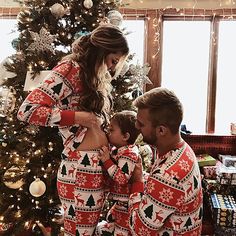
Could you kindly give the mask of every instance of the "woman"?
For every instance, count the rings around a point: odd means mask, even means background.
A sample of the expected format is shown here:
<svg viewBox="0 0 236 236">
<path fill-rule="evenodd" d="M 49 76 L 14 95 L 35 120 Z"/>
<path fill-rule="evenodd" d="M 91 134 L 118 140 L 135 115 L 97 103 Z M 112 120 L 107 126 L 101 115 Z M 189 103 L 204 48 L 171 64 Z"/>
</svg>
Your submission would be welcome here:
<svg viewBox="0 0 236 236">
<path fill-rule="evenodd" d="M 72 44 L 72 53 L 63 59 L 52 71 L 42 84 L 28 95 L 18 111 L 18 118 L 23 121 L 36 125 L 45 126 L 58 126 L 64 143 L 64 149 L 62 153 L 62 161 L 59 168 L 57 181 L 58 193 L 64 209 L 64 221 L 65 235 L 93 235 L 94 230 L 98 222 L 99 216 L 103 206 L 104 198 L 103 178 L 102 171 L 98 158 L 99 150 L 102 146 L 107 145 L 107 140 L 103 129 L 106 125 L 111 105 L 111 98 L 110 93 L 111 87 L 110 83 L 112 78 L 111 75 L 116 75 L 122 67 L 129 50 L 126 38 L 123 34 L 117 27 L 110 25 L 101 25 L 89 34 L 78 39 Z"/>
</svg>

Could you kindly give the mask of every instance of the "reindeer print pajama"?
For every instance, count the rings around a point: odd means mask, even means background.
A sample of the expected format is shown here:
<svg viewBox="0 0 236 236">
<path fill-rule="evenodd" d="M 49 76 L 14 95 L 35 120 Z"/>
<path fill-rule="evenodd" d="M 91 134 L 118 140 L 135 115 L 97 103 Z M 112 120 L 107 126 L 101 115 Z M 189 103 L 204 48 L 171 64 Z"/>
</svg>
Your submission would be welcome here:
<svg viewBox="0 0 236 236">
<path fill-rule="evenodd" d="M 153 166 L 144 188 L 141 183 L 134 184 L 132 187 L 132 193 L 130 196 L 129 205 L 130 227 L 132 235 L 139 236 L 201 236 L 201 231 L 202 215 L 203 211 L 202 206 L 202 197 L 201 178 L 200 173 L 195 155 L 187 143 L 183 141 L 176 148 L 176 149 L 156 158 Z"/>
<path fill-rule="evenodd" d="M 130 185 L 129 181 L 131 177 L 136 164 L 140 158 L 139 150 L 136 145 L 130 145 L 124 146 L 118 149 L 114 150 L 116 154 L 111 155 L 113 156 L 109 159 L 103 164 L 109 176 L 106 179 L 110 178 L 110 182 L 108 184 L 109 191 L 108 198 L 117 201 L 108 212 L 107 221 L 103 221 L 98 224 L 96 232 L 96 236 L 100 235 L 129 236 L 131 235 L 129 228 L 129 224 L 128 203 L 130 192 Z"/>
<path fill-rule="evenodd" d="M 80 111 L 80 95 L 83 90 L 83 86 L 79 76 L 80 67 L 75 61 L 64 61 L 57 65 L 39 86 L 30 93 L 21 106 L 18 113 L 18 118 L 31 124 L 42 126 L 57 126 L 63 140 L 64 148 L 62 155 L 62 161 L 58 171 L 58 180 L 57 184 L 59 196 L 61 200 L 64 211 L 64 227 L 65 231 L 64 236 L 76 236 L 74 235 L 92 236 L 95 228 L 98 222 L 100 213 L 102 209 L 104 200 L 104 184 L 102 172 L 102 168 L 98 160 L 98 150 L 90 151 L 77 151 L 88 129 L 75 124 L 74 119 L 75 111 Z"/>
</svg>

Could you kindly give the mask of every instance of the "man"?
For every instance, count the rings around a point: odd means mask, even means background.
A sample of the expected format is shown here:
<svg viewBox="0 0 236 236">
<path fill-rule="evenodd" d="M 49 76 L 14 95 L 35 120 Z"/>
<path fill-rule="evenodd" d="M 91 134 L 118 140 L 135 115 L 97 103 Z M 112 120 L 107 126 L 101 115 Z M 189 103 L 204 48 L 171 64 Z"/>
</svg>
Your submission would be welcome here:
<svg viewBox="0 0 236 236">
<path fill-rule="evenodd" d="M 187 143 L 181 138 L 180 131 L 180 126 L 183 116 L 183 109 L 181 103 L 174 93 L 164 88 L 154 88 L 136 99 L 133 104 L 138 108 L 136 126 L 141 132 L 145 142 L 156 147 L 158 151 L 157 157 L 153 165 L 148 179 L 145 185 L 145 191 L 143 184 L 141 167 L 137 166 L 133 174 L 133 181 L 129 203 L 130 223 L 130 228 L 132 235 L 147 236 L 178 236 L 183 235 L 188 236 L 195 235 L 193 236 L 201 235 L 202 213 L 202 192 L 200 172 L 195 154 Z"/>
</svg>

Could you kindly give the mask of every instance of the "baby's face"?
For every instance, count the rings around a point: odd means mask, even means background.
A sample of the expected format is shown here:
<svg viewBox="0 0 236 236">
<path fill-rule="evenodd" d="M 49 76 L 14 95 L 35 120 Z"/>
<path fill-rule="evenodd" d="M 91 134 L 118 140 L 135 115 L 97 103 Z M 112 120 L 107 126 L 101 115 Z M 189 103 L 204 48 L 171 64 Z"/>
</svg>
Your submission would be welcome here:
<svg viewBox="0 0 236 236">
<path fill-rule="evenodd" d="M 108 139 L 109 143 L 118 148 L 124 145 L 124 135 L 122 133 L 120 128 L 117 123 L 113 120 L 111 120 L 108 131 Z"/>
</svg>

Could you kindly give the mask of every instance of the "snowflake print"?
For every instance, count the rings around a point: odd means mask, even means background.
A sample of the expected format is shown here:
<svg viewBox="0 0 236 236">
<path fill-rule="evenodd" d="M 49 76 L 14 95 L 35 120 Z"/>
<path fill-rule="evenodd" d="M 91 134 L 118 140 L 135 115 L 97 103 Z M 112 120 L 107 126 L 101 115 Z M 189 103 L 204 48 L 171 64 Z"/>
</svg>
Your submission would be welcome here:
<svg viewBox="0 0 236 236">
<path fill-rule="evenodd" d="M 76 212 L 76 219 L 77 223 L 78 223 L 82 222 L 82 218 L 83 220 L 81 213 L 80 214 L 77 210 Z"/>
<path fill-rule="evenodd" d="M 194 156 L 192 152 L 188 151 L 187 150 L 186 154 L 190 161 L 194 161 Z"/>
<path fill-rule="evenodd" d="M 174 178 L 179 179 L 178 172 L 175 172 L 173 169 L 172 171 L 171 169 L 170 174 L 172 178 L 176 177 Z"/>
<path fill-rule="evenodd" d="M 59 186 L 59 192 L 61 196 L 65 197 L 67 195 L 68 191 L 66 185 L 62 184 Z"/>
<path fill-rule="evenodd" d="M 179 164 L 178 165 L 180 166 L 181 170 L 185 170 L 183 171 L 188 172 L 190 168 L 190 167 L 187 161 L 183 160 L 180 160 Z"/>
<path fill-rule="evenodd" d="M 38 116 L 41 118 L 42 118 L 46 117 L 49 113 L 48 108 L 44 107 L 40 107 L 42 108 L 37 109 L 36 114 Z"/>
<path fill-rule="evenodd" d="M 61 66 L 57 69 L 60 74 L 61 71 L 61 73 L 69 71 L 67 70 L 70 69 L 71 65 L 69 64 L 65 64 L 67 63 L 60 65 Z"/>
<path fill-rule="evenodd" d="M 181 207 L 180 205 L 180 209 L 182 212 L 186 212 L 188 210 L 188 206 L 186 206 L 182 205 Z"/>
<path fill-rule="evenodd" d="M 170 202 L 171 199 L 173 199 L 173 193 L 170 189 L 170 188 L 165 189 L 164 187 L 161 193 L 160 191 L 160 199 L 164 202 Z"/>
<path fill-rule="evenodd" d="M 151 192 L 155 190 L 155 183 L 152 181 L 148 181 L 146 187 L 147 194 L 148 193 L 153 193 Z"/>
<path fill-rule="evenodd" d="M 92 182 L 92 186 L 96 188 L 101 185 L 102 180 L 101 176 L 98 176 L 98 175 L 94 177 Z"/>
<path fill-rule="evenodd" d="M 176 204 L 177 206 L 181 206 L 184 202 L 185 200 L 184 196 L 181 196 L 181 197 L 177 199 L 177 203 Z"/>
<path fill-rule="evenodd" d="M 127 181 L 126 180 L 123 174 L 119 173 L 116 175 L 116 181 L 121 184 L 123 184 Z"/>
<path fill-rule="evenodd" d="M 66 221 L 64 221 L 64 227 L 67 231 L 71 232 L 72 231 L 72 227 L 70 222 Z"/>
<path fill-rule="evenodd" d="M 37 91 L 36 91 L 30 95 L 29 100 L 30 101 L 34 101 L 32 102 L 36 101 L 40 103 L 44 101 L 44 97 L 42 93 L 43 92 Z"/>
<path fill-rule="evenodd" d="M 94 213 L 90 215 L 88 219 L 88 222 L 93 225 L 96 224 L 97 224 L 97 220 L 98 220 L 97 214 Z"/>
<path fill-rule="evenodd" d="M 138 235 L 142 236 L 146 235 L 144 236 L 151 236 L 151 232 L 146 228 L 142 227 L 139 229 Z"/>
<path fill-rule="evenodd" d="M 87 177 L 82 174 L 81 174 L 77 176 L 76 183 L 78 186 L 85 186 L 86 181 L 87 182 L 86 178 Z"/>
</svg>

